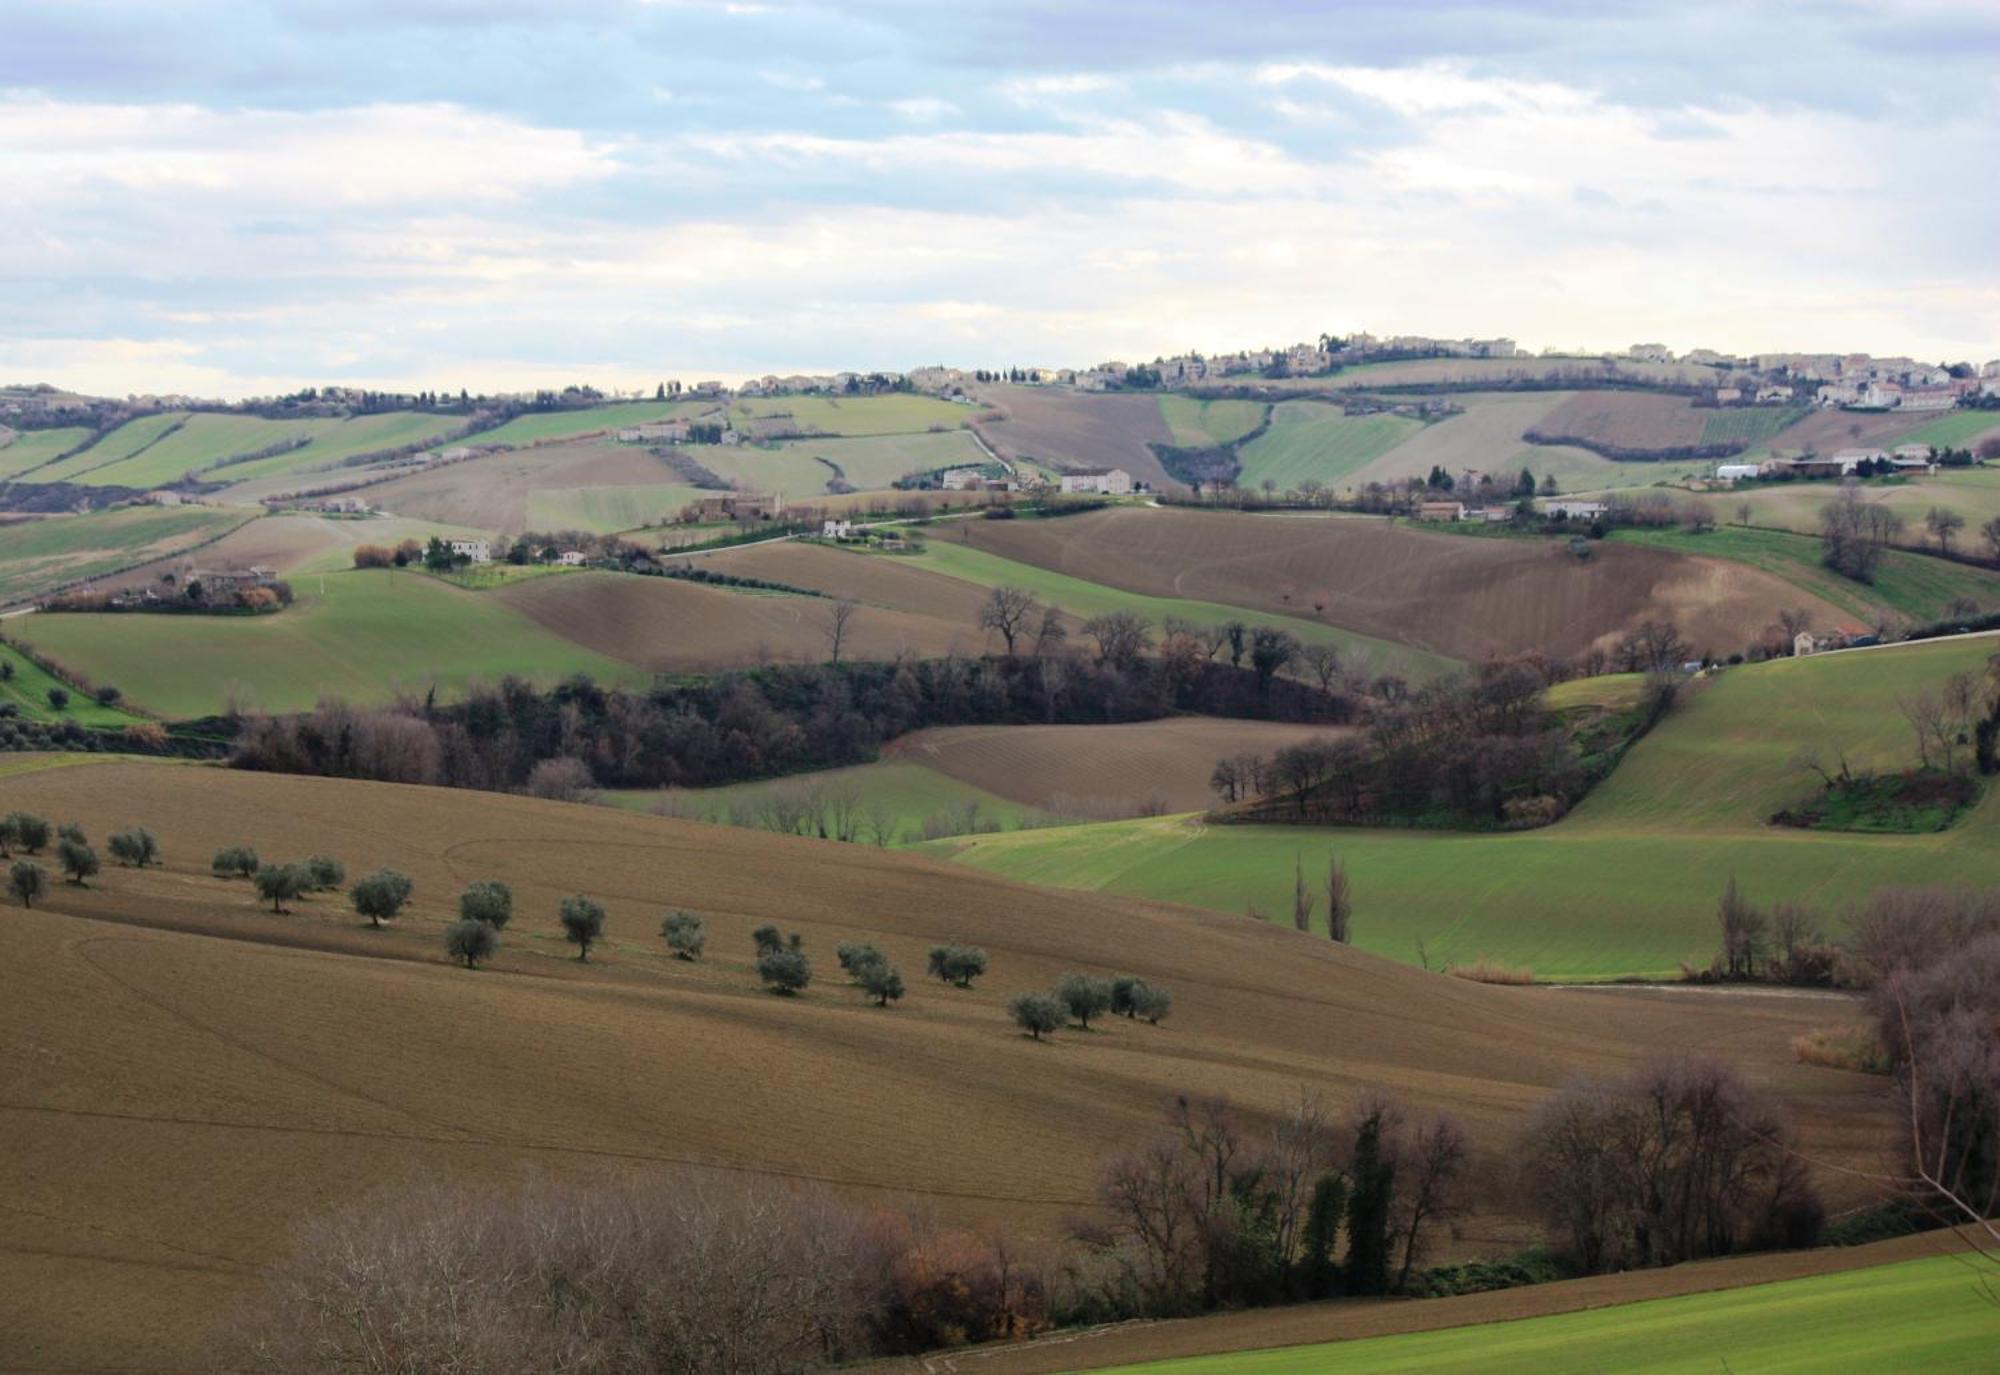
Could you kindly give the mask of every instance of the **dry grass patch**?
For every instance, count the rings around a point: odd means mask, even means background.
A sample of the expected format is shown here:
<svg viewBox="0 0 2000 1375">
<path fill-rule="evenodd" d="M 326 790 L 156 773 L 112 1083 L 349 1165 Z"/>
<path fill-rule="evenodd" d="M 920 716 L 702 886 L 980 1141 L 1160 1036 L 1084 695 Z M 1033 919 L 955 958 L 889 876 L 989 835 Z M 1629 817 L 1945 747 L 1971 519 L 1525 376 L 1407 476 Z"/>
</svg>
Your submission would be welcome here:
<svg viewBox="0 0 2000 1375">
<path fill-rule="evenodd" d="M 1453 977 L 1486 984 L 1514 986 L 1532 985 L 1535 981 L 1533 970 L 1525 967 L 1511 966 L 1482 956 L 1470 964 L 1449 966 L 1446 972 Z"/>
<path fill-rule="evenodd" d="M 1791 1045 L 1794 1056 L 1802 1064 L 1874 1074 L 1887 1074 L 1890 1069 L 1888 1053 L 1873 1027 L 1860 1023 L 1820 1027 L 1793 1038 Z"/>
</svg>

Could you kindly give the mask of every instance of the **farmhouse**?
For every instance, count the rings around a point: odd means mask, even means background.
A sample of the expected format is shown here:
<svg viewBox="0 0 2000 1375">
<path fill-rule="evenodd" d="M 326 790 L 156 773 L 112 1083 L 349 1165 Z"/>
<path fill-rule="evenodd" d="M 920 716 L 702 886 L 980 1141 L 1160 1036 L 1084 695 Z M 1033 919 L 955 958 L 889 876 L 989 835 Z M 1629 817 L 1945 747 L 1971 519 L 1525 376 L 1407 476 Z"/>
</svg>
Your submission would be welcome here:
<svg viewBox="0 0 2000 1375">
<path fill-rule="evenodd" d="M 1733 482 L 1738 480 L 1753 479 L 1760 475 L 1761 467 L 1757 464 L 1721 464 L 1716 468 L 1715 477 L 1722 482 Z"/>
<path fill-rule="evenodd" d="M 467 538 L 447 540 L 447 545 L 451 553 L 455 556 L 467 558 L 474 563 L 485 563 L 490 561 L 491 553 L 489 541 L 483 538 Z"/>
<path fill-rule="evenodd" d="M 1718 387 L 1713 395 L 1718 405 L 1726 405 L 1741 402 L 1743 394 L 1741 389 L 1736 387 Z"/>
<path fill-rule="evenodd" d="M 1062 474 L 1060 490 L 1064 493 L 1091 493 L 1111 495 L 1124 495 L 1132 492 L 1132 480 L 1129 473 L 1120 468 L 1081 468 Z"/>
<path fill-rule="evenodd" d="M 618 441 L 626 443 L 685 443 L 689 437 L 692 425 L 687 420 L 672 420 L 644 424 L 620 429 L 617 434 Z"/>
<path fill-rule="evenodd" d="M 1559 518 L 1571 520 L 1595 520 L 1603 516 L 1608 508 L 1604 502 L 1577 500 L 1554 500 L 1543 503 L 1543 512 L 1551 518 Z"/>
<path fill-rule="evenodd" d="M 473 452 L 471 448 L 464 446 L 452 446 L 438 452 L 437 456 L 440 461 L 448 463 L 463 460 L 471 457 Z"/>
<path fill-rule="evenodd" d="M 851 520 L 830 518 L 823 521 L 822 538 L 840 540 L 846 540 L 853 537 L 853 524 Z"/>
<path fill-rule="evenodd" d="M 1416 519 L 1423 521 L 1447 521 L 1454 522 L 1465 518 L 1466 509 L 1460 501 L 1422 501 L 1416 509 Z"/>
<path fill-rule="evenodd" d="M 253 565 L 243 568 L 187 569 L 182 576 L 183 585 L 198 584 L 209 589 L 240 589 L 271 584 L 277 580 L 276 570 L 270 567 Z"/>
<path fill-rule="evenodd" d="M 1794 395 L 1794 389 L 1787 385 L 1768 385 L 1756 389 L 1755 402 L 1760 405 L 1785 403 L 1791 401 Z"/>
<path fill-rule="evenodd" d="M 558 565 L 569 567 L 582 567 L 586 561 L 586 556 L 582 551 L 572 549 L 559 551 L 556 561 Z"/>
<path fill-rule="evenodd" d="M 960 491 L 975 488 L 981 485 L 981 471 L 975 467 L 960 467 L 947 470 L 940 476 L 940 488 L 949 491 Z"/>
<path fill-rule="evenodd" d="M 731 493 L 726 495 L 702 497 L 688 508 L 693 522 L 704 523 L 732 520 L 747 522 L 775 519 L 783 510 L 781 497 L 747 493 Z"/>
</svg>

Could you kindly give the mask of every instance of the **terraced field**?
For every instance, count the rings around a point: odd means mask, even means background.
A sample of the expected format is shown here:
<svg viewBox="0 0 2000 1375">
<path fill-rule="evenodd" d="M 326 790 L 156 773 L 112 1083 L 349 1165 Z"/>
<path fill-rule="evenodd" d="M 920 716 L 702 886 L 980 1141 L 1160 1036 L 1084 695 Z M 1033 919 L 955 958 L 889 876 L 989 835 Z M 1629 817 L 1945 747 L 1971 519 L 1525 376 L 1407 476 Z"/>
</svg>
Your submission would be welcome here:
<svg viewBox="0 0 2000 1375">
<path fill-rule="evenodd" d="M 1239 452 L 1244 466 L 1238 480 L 1241 486 L 1254 489 L 1269 481 L 1280 490 L 1293 490 L 1308 479 L 1330 487 L 1347 485 L 1347 479 L 1374 460 L 1397 447 L 1425 428 L 1422 422 L 1389 414 L 1349 417 L 1337 406 L 1317 401 L 1287 401 L 1273 407 L 1269 429 Z"/>
<path fill-rule="evenodd" d="M 957 860 L 1029 882 L 1183 901 L 1227 912 L 1288 912 L 1294 858 L 1303 852 L 1309 873 L 1337 854 L 1353 875 L 1358 945 L 1393 959 L 1468 962 L 1484 955 L 1555 978 L 1670 977 L 1683 959 L 1706 964 L 1715 944 L 1713 904 L 1732 876 L 1754 902 L 1802 901 L 1838 920 L 1842 907 L 1885 884 L 2000 885 L 2000 791 L 1992 790 L 1967 818 L 1945 833 L 1911 836 L 1837 834 L 1772 828 L 1765 818 L 1813 791 L 1813 780 L 1792 762 L 1803 748 L 1842 746 L 1857 769 L 1904 767 L 1915 755 L 1895 700 L 1935 685 L 1953 671 L 1982 669 L 2000 639 L 1983 636 L 1772 662 L 1733 670 L 1690 695 L 1568 818 L 1543 829 L 1506 835 L 1198 824 L 1170 817 L 946 842 Z"/>
<path fill-rule="evenodd" d="M 667 1167 L 833 1182 L 848 1196 L 923 1207 L 950 1221 L 1000 1220 L 1034 1238 L 1089 1205 L 1098 1153 L 1149 1125 L 1168 1091 L 1226 1091 L 1251 1114 L 1276 1113 L 1306 1085 L 1341 1107 L 1386 1084 L 1416 1106 L 1452 1106 L 1482 1149 L 1502 1146 L 1533 1107 L 1573 1072 L 1615 1073 L 1687 1032 L 1688 1004 L 1673 997 L 1492 988 L 1437 978 L 1274 927 L 1100 895 L 1047 893 L 906 856 L 511 797 L 157 764 L 95 763 L 7 773 L 7 804 L 81 822 L 93 837 L 138 822 L 159 834 L 165 868 L 107 872 L 0 922 L 0 1067 L 9 1150 L 0 1153 L 9 1245 L 0 1249 L 0 1325 L 10 1356 L 40 1368 L 170 1372 L 211 1364 L 215 1331 L 304 1224 L 387 1186 L 434 1177 L 656 1178 Z M 1865 1165 L 1888 1122 L 1877 1082 L 1791 1063 L 1786 1042 L 1823 1012 L 1808 1000 L 1750 997 L 1715 1003 L 1701 1019 L 1703 1042 L 1791 1098 L 1814 1157 Z M 302 902 L 283 917 L 207 870 L 211 852 L 236 841 L 274 857 L 331 853 L 357 874 L 390 864 L 415 880 L 411 908 L 377 932 L 332 897 Z M 1035 1044 L 1007 1025 L 1005 999 L 1071 969 L 1128 970 L 1175 990 L 1175 1015 L 1160 1028 L 1122 1024 Z M 874 940 L 913 977 L 930 943 L 964 939 L 988 950 L 992 971 L 969 992 L 916 978 L 895 1010 L 870 1008 L 830 970 L 834 943 Z M 511 884 L 516 909 L 497 960 L 477 974 L 449 965 L 440 939 L 462 885 L 484 877 Z M 802 997 L 777 1000 L 756 989 L 749 931 L 766 920 L 800 932 L 822 973 Z M 585 965 L 570 957 L 553 916 L 560 897 L 582 890 L 609 908 L 608 938 Z M 669 959 L 656 936 L 661 911 L 679 905 L 705 916 L 709 951 L 696 965 Z M 1477 1227 L 1506 1235 L 1519 1220 L 1489 1213 Z"/>
<path fill-rule="evenodd" d="M 474 681 L 496 681 L 506 673 L 543 681 L 580 671 L 606 682 L 635 681 L 643 676 L 622 661 L 596 652 L 511 610 L 500 593 L 471 592 L 413 571 L 352 570 L 293 580 L 298 601 L 284 612 L 258 617 L 38 614 L 11 622 L 9 632 L 93 681 L 117 684 L 132 701 L 171 718 L 221 713 L 233 701 L 275 712 L 303 710 L 328 693 L 359 703 L 383 701 L 402 691 L 422 694 L 434 684 L 447 698 Z"/>
</svg>

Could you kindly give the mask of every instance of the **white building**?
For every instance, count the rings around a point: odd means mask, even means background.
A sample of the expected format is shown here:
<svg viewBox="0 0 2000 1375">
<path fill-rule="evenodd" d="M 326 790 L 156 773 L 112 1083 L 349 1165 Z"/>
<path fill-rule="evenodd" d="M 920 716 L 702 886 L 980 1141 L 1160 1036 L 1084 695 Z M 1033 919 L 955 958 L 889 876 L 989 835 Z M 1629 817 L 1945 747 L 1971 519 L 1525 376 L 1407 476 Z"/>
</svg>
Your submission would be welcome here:
<svg viewBox="0 0 2000 1375">
<path fill-rule="evenodd" d="M 822 538 L 844 540 L 851 538 L 853 534 L 853 523 L 848 519 L 826 519 L 823 524 Z"/>
<path fill-rule="evenodd" d="M 940 485 L 943 490 L 952 491 L 960 491 L 967 490 L 979 485 L 981 475 L 978 467 L 961 467 L 947 470 L 940 476 Z"/>
<path fill-rule="evenodd" d="M 561 566 L 572 567 L 582 567 L 586 561 L 586 556 L 581 550 L 563 550 L 558 553 L 556 562 Z"/>
<path fill-rule="evenodd" d="M 453 539 L 446 542 L 453 556 L 462 556 L 474 563 L 485 563 L 490 561 L 490 545 L 488 540 L 481 538 L 476 539 Z"/>
<path fill-rule="evenodd" d="M 1545 501 L 1542 510 L 1550 517 L 1561 516 L 1571 520 L 1594 520 L 1606 514 L 1607 506 L 1602 502 L 1566 499 Z"/>
<path fill-rule="evenodd" d="M 1089 493 L 1109 495 L 1126 495 L 1132 492 L 1132 480 L 1129 472 L 1116 468 L 1084 468 L 1061 474 L 1060 490 L 1064 493 Z"/>
<path fill-rule="evenodd" d="M 1728 482 L 1757 478 L 1762 471 L 1758 464 L 1720 464 L 1715 475 L 1718 480 Z"/>
</svg>

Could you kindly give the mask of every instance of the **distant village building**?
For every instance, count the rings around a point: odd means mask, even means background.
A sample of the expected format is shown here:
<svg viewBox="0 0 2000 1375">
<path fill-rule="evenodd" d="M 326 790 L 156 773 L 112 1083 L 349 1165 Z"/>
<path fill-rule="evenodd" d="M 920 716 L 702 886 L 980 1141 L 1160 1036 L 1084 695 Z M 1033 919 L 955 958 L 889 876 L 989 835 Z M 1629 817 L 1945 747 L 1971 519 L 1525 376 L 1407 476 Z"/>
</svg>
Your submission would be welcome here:
<svg viewBox="0 0 2000 1375">
<path fill-rule="evenodd" d="M 1464 518 L 1466 509 L 1462 503 L 1455 501 L 1436 500 L 1420 502 L 1416 510 L 1416 518 L 1421 521 L 1448 522 L 1455 522 Z"/>
<path fill-rule="evenodd" d="M 1132 493 L 1133 485 L 1130 473 L 1118 468 L 1083 468 L 1061 474 L 1060 489 L 1063 493 L 1090 493 L 1108 495 L 1124 495 Z"/>
<path fill-rule="evenodd" d="M 454 556 L 466 558 L 473 563 L 485 563 L 490 561 L 491 555 L 490 542 L 484 538 L 455 538 L 447 541 L 447 547 Z"/>
<path fill-rule="evenodd" d="M 1759 388 L 1755 394 L 1755 402 L 1760 405 L 1769 404 L 1780 404 L 1791 401 L 1794 395 L 1794 388 L 1786 385 L 1768 385 Z"/>
</svg>

